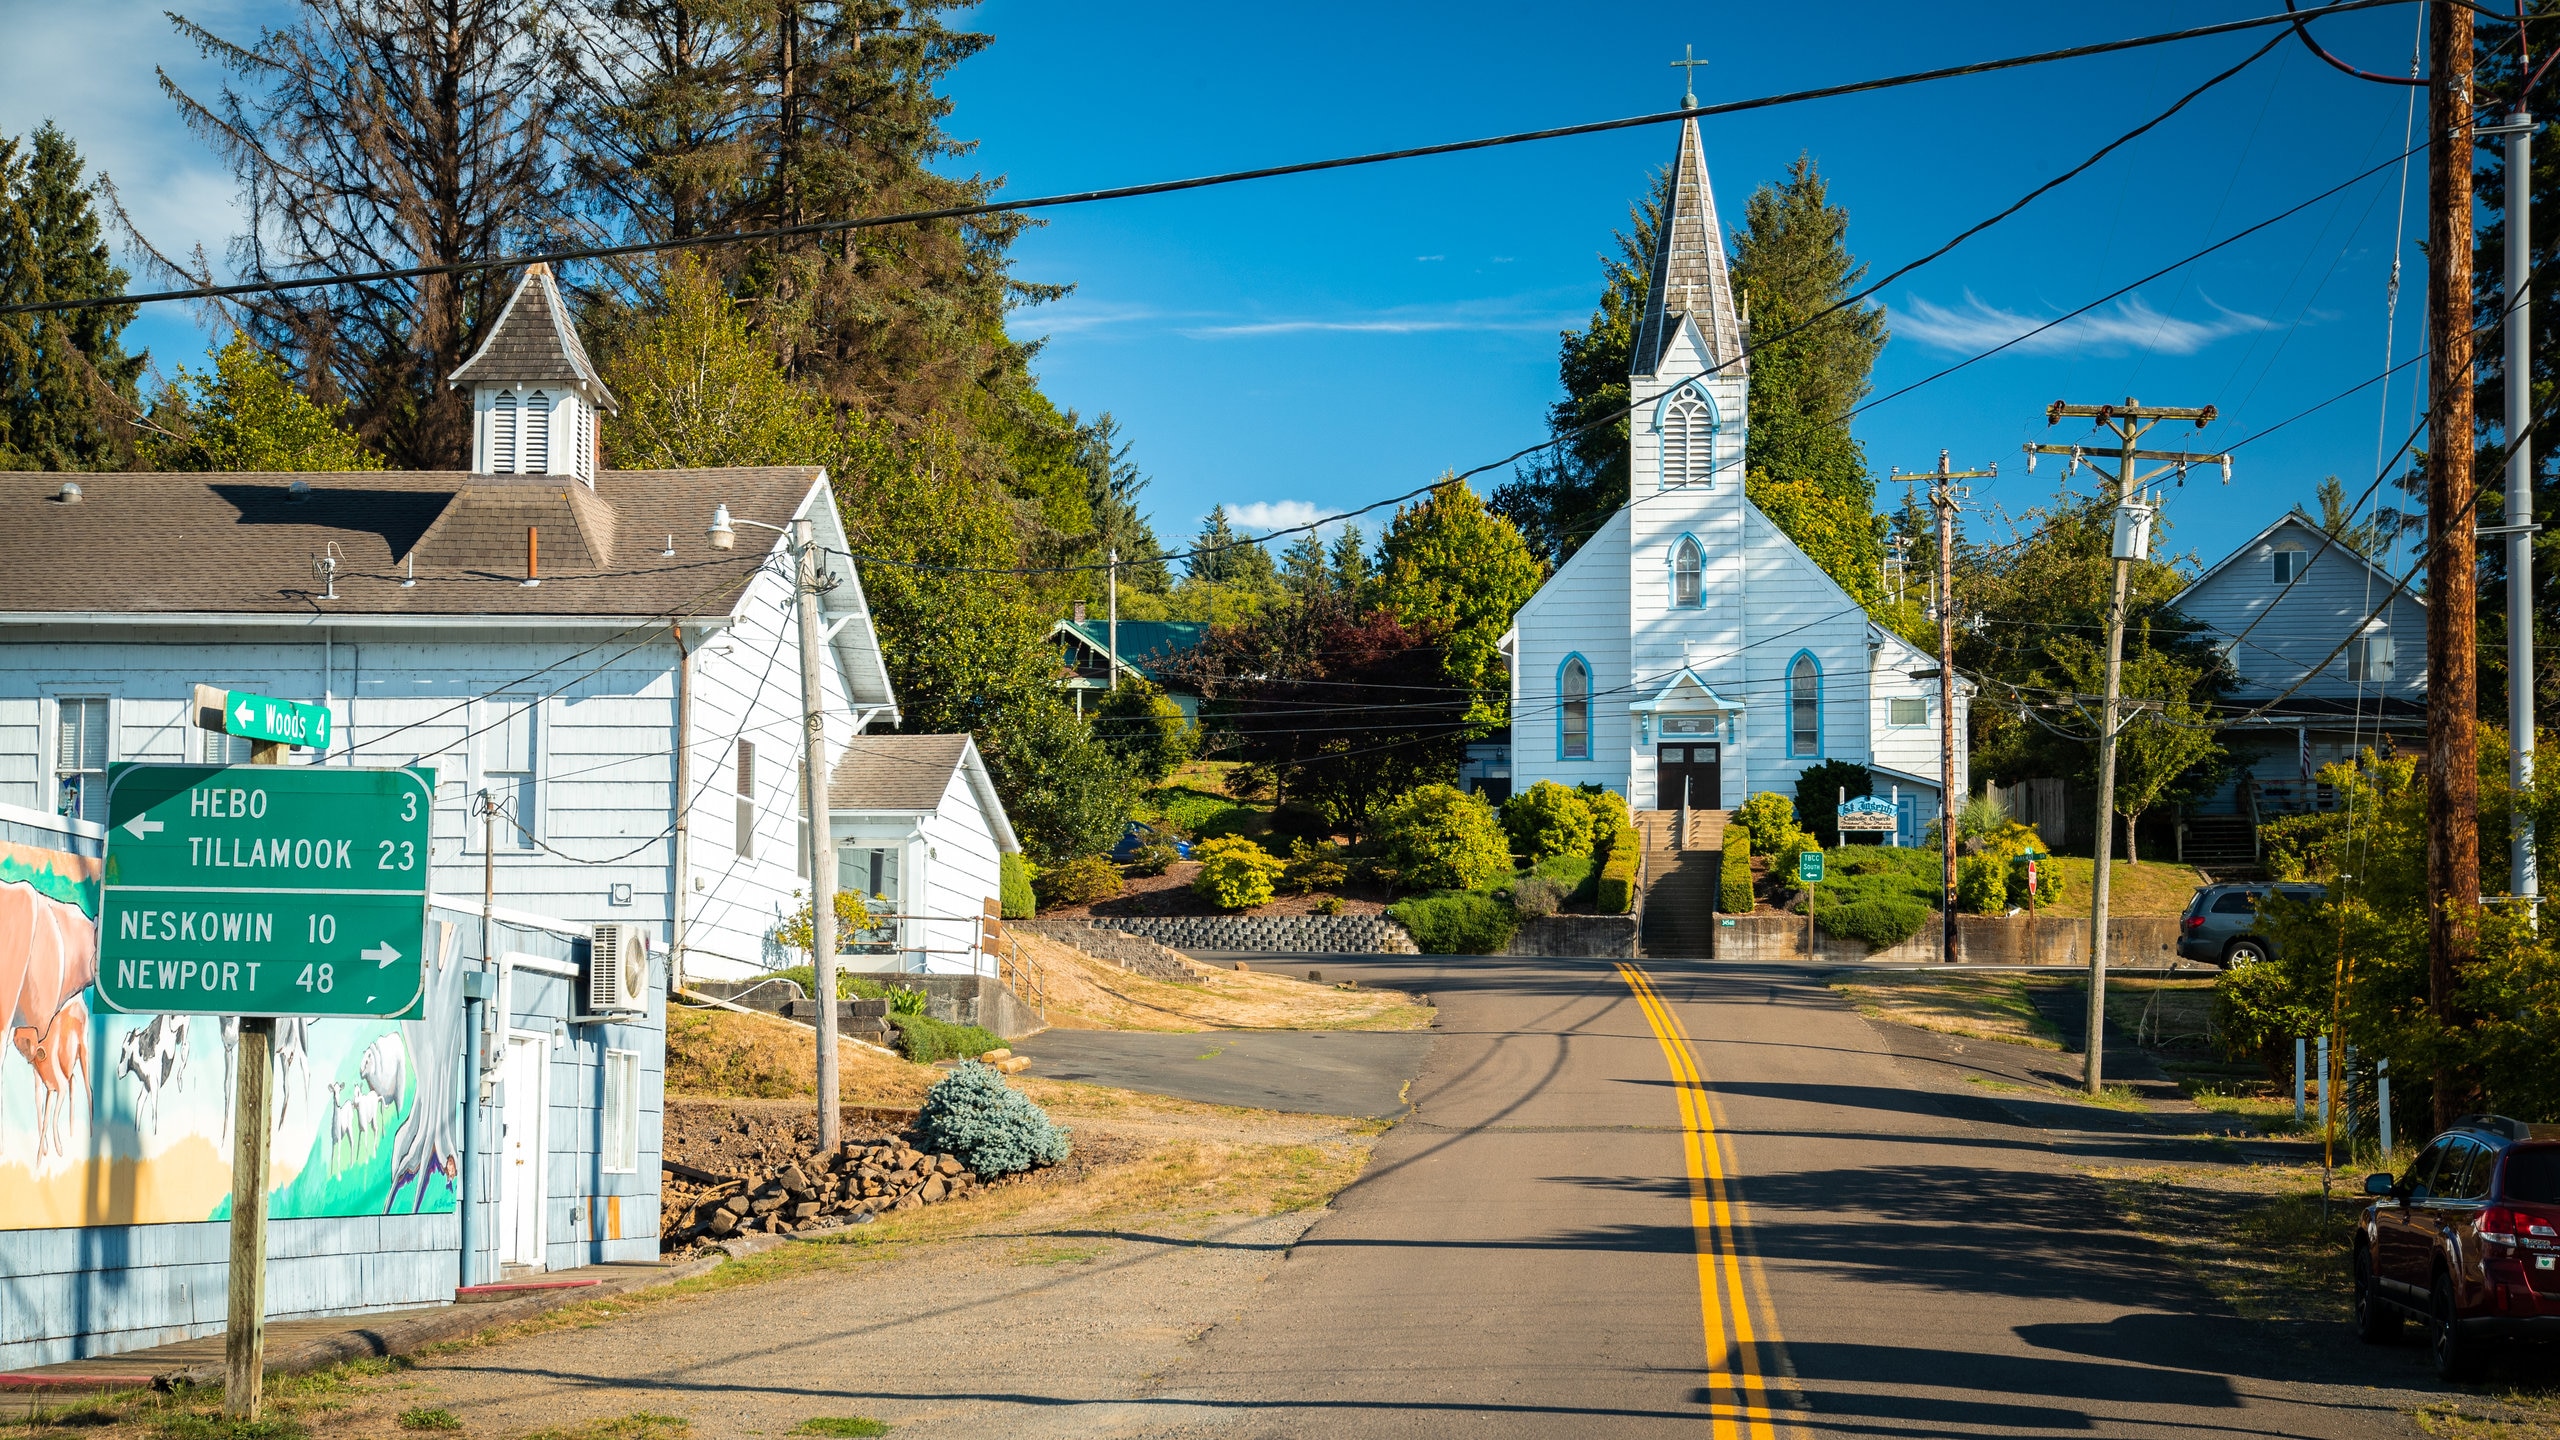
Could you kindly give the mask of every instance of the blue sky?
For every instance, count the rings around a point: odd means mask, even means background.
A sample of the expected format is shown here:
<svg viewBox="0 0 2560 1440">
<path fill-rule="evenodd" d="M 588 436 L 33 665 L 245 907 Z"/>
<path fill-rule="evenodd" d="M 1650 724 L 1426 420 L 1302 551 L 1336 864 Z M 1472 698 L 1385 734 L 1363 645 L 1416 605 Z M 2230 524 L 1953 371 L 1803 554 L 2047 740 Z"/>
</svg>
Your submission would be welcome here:
<svg viewBox="0 0 2560 1440">
<path fill-rule="evenodd" d="M 1214 502 L 1272 524 L 1365 504 L 1539 441 L 1555 386 L 1557 330 L 1586 318 L 1598 291 L 1598 256 L 1675 139 L 1666 127 L 1054 212 L 1016 248 L 1023 277 L 1075 284 L 1071 298 L 1019 315 L 1016 333 L 1048 336 L 1037 369 L 1059 403 L 1119 417 L 1165 540 L 1185 538 Z M 2277 0 L 2153 0 L 2149 3 L 1639 7 L 1585 14 L 1528 5 L 1069 6 L 990 0 L 973 17 L 998 43 L 957 73 L 952 130 L 980 143 L 967 162 L 1019 195 L 1085 188 L 1640 113 L 1677 103 L 1682 46 L 1701 54 L 1700 99 L 1717 101 L 2266 13 Z M 2021 347 L 1866 412 L 1856 423 L 1876 470 L 2001 461 L 2001 478 L 1976 487 L 1975 533 L 2052 494 L 2056 472 L 2022 473 L 2019 443 L 2083 433 L 2042 423 L 2052 399 L 2219 405 L 2222 421 L 2160 442 L 2208 449 L 2237 442 L 2381 370 L 2399 176 L 2393 170 Z M 1879 394 L 1917 380 L 2338 183 L 2401 150 L 2408 91 L 2349 80 L 2289 43 L 2093 171 L 1884 293 L 1894 334 L 1876 373 Z M 1930 249 L 2049 178 L 2262 42 L 2244 35 L 1711 120 L 1703 135 L 1727 226 L 1753 188 L 1810 152 L 1851 214 L 1850 245 L 1880 273 Z M 156 89 L 155 64 L 194 87 L 214 79 L 149 3 L 10 4 L 11 47 L 0 53 L 0 126 L 18 133 L 54 116 L 117 181 L 140 224 L 165 245 L 219 247 L 236 222 L 229 183 Z M 2202 474 L 2172 496 L 2170 547 L 2215 558 L 2337 473 L 2357 492 L 2411 424 L 2412 368 L 2383 396 L 2373 389 L 2242 448 L 2232 484 Z M 2405 68 L 2419 12 L 2409 6 L 2327 22 L 2328 41 L 2373 70 Z M 2421 346 L 2423 163 L 2411 167 L 2396 359 Z M 174 306 L 136 326 L 162 364 L 201 355 L 206 337 Z M 186 12 L 231 35 L 286 13 L 277 4 L 222 0 Z"/>
</svg>

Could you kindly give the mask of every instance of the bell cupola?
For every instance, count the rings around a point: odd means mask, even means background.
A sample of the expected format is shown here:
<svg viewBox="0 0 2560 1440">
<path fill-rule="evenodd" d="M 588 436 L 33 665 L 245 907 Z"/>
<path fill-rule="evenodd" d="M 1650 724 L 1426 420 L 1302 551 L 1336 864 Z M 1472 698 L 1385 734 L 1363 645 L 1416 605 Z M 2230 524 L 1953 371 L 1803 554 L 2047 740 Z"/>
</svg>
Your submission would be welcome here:
<svg viewBox="0 0 2560 1440">
<path fill-rule="evenodd" d="M 598 419 L 619 409 L 579 340 L 549 266 L 538 263 L 528 269 L 477 352 L 449 376 L 449 385 L 470 388 L 473 398 L 471 470 L 476 473 L 575 477 L 592 488 L 599 462 Z"/>
</svg>

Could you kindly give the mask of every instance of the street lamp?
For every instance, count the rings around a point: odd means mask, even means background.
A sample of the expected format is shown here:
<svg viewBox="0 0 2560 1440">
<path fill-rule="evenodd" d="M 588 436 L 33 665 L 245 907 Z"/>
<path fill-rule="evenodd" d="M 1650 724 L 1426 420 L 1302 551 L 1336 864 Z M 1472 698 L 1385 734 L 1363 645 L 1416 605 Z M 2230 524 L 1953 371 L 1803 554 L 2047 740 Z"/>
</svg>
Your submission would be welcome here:
<svg viewBox="0 0 2560 1440">
<path fill-rule="evenodd" d="M 716 550 L 728 551 L 734 548 L 736 535 L 732 520 L 724 503 L 716 504 L 708 534 L 711 545 Z M 761 528 L 777 529 L 781 527 L 761 526 Z M 744 523 L 761 525 L 761 521 Z"/>
</svg>

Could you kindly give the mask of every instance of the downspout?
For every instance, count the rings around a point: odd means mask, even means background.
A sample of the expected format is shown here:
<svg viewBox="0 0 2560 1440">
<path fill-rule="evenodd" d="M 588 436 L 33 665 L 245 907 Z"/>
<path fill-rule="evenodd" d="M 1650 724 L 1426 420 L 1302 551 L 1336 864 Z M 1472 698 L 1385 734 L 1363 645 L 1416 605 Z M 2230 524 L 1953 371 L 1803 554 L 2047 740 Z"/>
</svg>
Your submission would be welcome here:
<svg viewBox="0 0 2560 1440">
<path fill-rule="evenodd" d="M 692 653 L 679 623 L 673 630 L 679 650 L 676 689 L 673 819 L 669 969 L 669 993 L 687 987 L 684 975 L 689 876 L 690 750 L 690 702 Z"/>
</svg>

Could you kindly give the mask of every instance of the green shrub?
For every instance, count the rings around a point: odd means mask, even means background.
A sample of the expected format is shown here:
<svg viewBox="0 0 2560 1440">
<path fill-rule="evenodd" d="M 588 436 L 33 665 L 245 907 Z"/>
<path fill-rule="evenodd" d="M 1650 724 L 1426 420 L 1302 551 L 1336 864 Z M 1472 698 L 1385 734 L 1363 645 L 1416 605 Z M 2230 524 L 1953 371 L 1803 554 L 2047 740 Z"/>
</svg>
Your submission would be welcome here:
<svg viewBox="0 0 2560 1440">
<path fill-rule="evenodd" d="M 1846 798 L 1861 798 L 1872 794 L 1873 776 L 1863 763 L 1837 758 L 1809 767 L 1798 775 L 1795 808 L 1801 824 L 1827 847 L 1836 847 L 1840 842 L 1837 827 L 1837 810 L 1845 792 Z"/>
<path fill-rule="evenodd" d="M 2008 858 L 2007 899 L 2012 907 L 2027 907 L 2031 899 L 2035 908 L 2049 908 L 2062 902 L 2066 894 L 2066 885 L 2061 871 L 2048 856 L 2036 865 L 2036 883 L 2031 896 L 2027 873 L 2028 865 L 2023 852 Z"/>
<path fill-rule="evenodd" d="M 1825 878 L 1814 888 L 1813 909 L 1820 929 L 1835 936 L 1861 940 L 1879 948 L 1900 943 L 1926 927 L 1940 893 L 1941 858 L 1926 851 L 1859 844 L 1825 852 Z M 1805 910 L 1805 896 L 1800 888 L 1788 907 L 1798 914 Z M 1792 878 L 1795 858 L 1789 854 L 1786 873 Z"/>
<path fill-rule="evenodd" d="M 2332 1016 L 2314 987 L 2304 985 L 2300 968 L 2270 961 L 2234 966 L 2217 978 L 2214 996 L 2215 1025 L 2226 1057 L 2237 1060 L 2253 1060 L 2265 1065 L 2270 1075 L 2281 1075 L 2289 1064 L 2294 1037 L 2316 1035 L 2330 1028 Z"/>
<path fill-rule="evenodd" d="M 1634 909 L 1637 877 L 1641 853 L 1637 846 L 1630 844 L 1616 847 L 1599 869 L 1593 901 L 1601 913 L 1626 914 Z"/>
<path fill-rule="evenodd" d="M 1593 816 L 1592 853 L 1596 860 L 1603 859 L 1624 840 L 1631 842 L 1635 833 L 1628 804 L 1624 796 L 1596 784 L 1577 786 L 1577 791 L 1591 808 Z"/>
<path fill-rule="evenodd" d="M 1554 855 L 1591 853 L 1594 837 L 1594 819 L 1591 805 L 1580 793 L 1552 781 L 1541 780 L 1526 790 L 1512 795 L 1501 806 L 1501 818 L 1515 851 L 1532 860 Z"/>
<path fill-rule="evenodd" d="M 1378 828 L 1378 838 L 1406 886 L 1417 889 L 1479 889 L 1512 874 L 1510 847 L 1490 805 L 1478 797 L 1441 784 L 1417 786 L 1386 808 Z"/>
<path fill-rule="evenodd" d="M 1292 841 L 1290 856 L 1282 876 L 1281 884 L 1292 893 L 1301 894 L 1338 889 L 1348 881 L 1349 869 L 1343 860 L 1341 847 L 1329 841 L 1314 845 L 1303 837 Z"/>
<path fill-rule="evenodd" d="M 1098 855 L 1075 858 L 1063 865 L 1044 871 L 1034 879 L 1034 889 L 1042 909 L 1085 904 L 1119 894 L 1124 886 L 1120 872 L 1107 858 Z"/>
<path fill-rule="evenodd" d="M 1274 880 L 1286 870 L 1285 863 L 1242 836 L 1224 836 L 1198 842 L 1193 849 L 1193 856 L 1202 865 L 1190 888 L 1226 910 L 1244 909 L 1269 902 L 1274 896 Z"/>
<path fill-rule="evenodd" d="M 1151 682 L 1125 679 L 1104 696 L 1096 710 L 1092 728 L 1098 741 L 1139 781 L 1149 784 L 1158 783 L 1193 757 L 1198 733 L 1185 719 L 1180 707 Z"/>
<path fill-rule="evenodd" d="M 804 954 L 811 954 L 814 944 L 814 898 L 795 890 L 794 897 L 798 903 L 796 912 L 776 925 L 771 936 L 777 944 Z M 832 908 L 836 919 L 836 941 L 839 949 L 843 948 L 854 934 L 869 927 L 871 911 L 865 896 L 856 891 L 840 890 L 834 895 Z"/>
<path fill-rule="evenodd" d="M 837 999 L 887 999 L 897 1013 L 923 1013 L 929 998 L 923 990 L 906 988 L 886 983 L 874 976 L 839 968 L 836 975 Z M 772 971 L 774 978 L 791 980 L 805 996 L 815 996 L 817 989 L 813 965 L 801 965 Z"/>
<path fill-rule="evenodd" d="M 1588 898 L 1599 865 L 1593 854 L 1548 856 L 1536 862 L 1530 867 L 1530 873 L 1556 884 L 1565 895 Z"/>
<path fill-rule="evenodd" d="M 1173 844 L 1159 840 L 1142 844 L 1132 851 L 1125 868 L 1133 875 L 1150 877 L 1162 875 L 1182 857 Z"/>
<path fill-rule="evenodd" d="M 1764 791 L 1750 796 L 1734 813 L 1733 822 L 1745 832 L 1754 853 L 1774 857 L 1789 838 L 1799 832 L 1793 802 L 1785 795 Z"/>
<path fill-rule="evenodd" d="M 952 1024 L 921 1013 L 908 1013 L 896 1009 L 893 996 L 893 1008 L 889 1021 L 898 1038 L 900 1051 L 910 1061 L 929 1064 L 941 1060 L 979 1055 L 1006 1046 L 1001 1036 L 977 1026 Z"/>
<path fill-rule="evenodd" d="M 1522 877 L 1515 882 L 1510 896 L 1511 904 L 1517 918 L 1524 920 L 1542 919 L 1556 914 L 1566 891 L 1555 882 L 1533 873 Z"/>
<path fill-rule="evenodd" d="M 930 1090 L 917 1118 L 916 1131 L 924 1148 L 957 1156 L 969 1169 L 986 1178 L 1010 1174 L 1063 1161 L 1070 1150 L 1071 1132 L 1057 1125 L 1033 1102 L 1005 1084 L 1000 1071 L 971 1059 L 960 1064 Z"/>
<path fill-rule="evenodd" d="M 1780 877 L 1787 886 L 1801 888 L 1796 878 L 1799 872 L 1799 855 L 1808 850 L 1817 850 L 1821 848 L 1813 836 L 1803 831 L 1792 831 L 1784 836 L 1772 850 L 1768 851 L 1772 873 Z M 1753 842 L 1757 850 L 1756 836 Z"/>
<path fill-rule="evenodd" d="M 1017 852 L 1005 852 L 1000 855 L 1000 907 L 1004 919 L 1028 919 L 1034 916 L 1037 906 L 1034 882 L 1036 868 L 1027 856 Z"/>
<path fill-rule="evenodd" d="M 1728 914 L 1749 914 L 1756 908 L 1752 879 L 1750 838 L 1748 832 L 1737 826 L 1729 826 L 1724 835 L 1724 849 L 1722 853 L 1718 910 Z"/>
<path fill-rule="evenodd" d="M 1515 914 L 1510 905 L 1489 895 L 1470 891 L 1449 891 L 1408 899 L 1390 908 L 1387 913 L 1407 929 L 1423 953 L 1497 955 L 1506 952 L 1515 930 Z"/>
<path fill-rule="evenodd" d="M 1998 914 L 2006 911 L 2008 898 L 2008 879 L 2005 862 L 1990 855 L 1972 855 L 1959 858 L 1957 893 L 1959 909 L 1967 913 Z M 1943 874 L 1943 857 L 1939 863 Z"/>
<path fill-rule="evenodd" d="M 1837 937 L 1860 940 L 1879 950 L 1911 938 L 1927 924 L 1933 911 L 1925 903 L 1901 897 L 1881 895 L 1817 909 L 1817 926 Z"/>
</svg>

